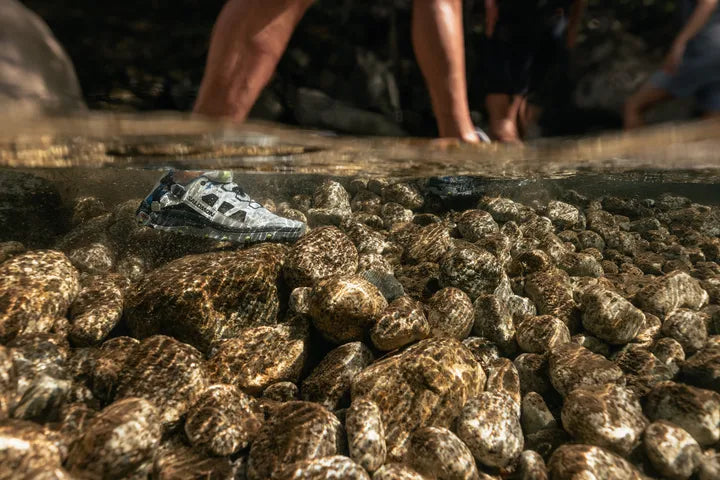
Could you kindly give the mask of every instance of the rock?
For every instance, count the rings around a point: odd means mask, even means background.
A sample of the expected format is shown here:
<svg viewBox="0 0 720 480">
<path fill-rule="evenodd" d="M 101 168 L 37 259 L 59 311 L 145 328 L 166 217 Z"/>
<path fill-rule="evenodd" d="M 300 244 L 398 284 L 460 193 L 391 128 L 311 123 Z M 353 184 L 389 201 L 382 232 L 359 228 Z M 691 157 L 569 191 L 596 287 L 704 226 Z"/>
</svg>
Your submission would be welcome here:
<svg viewBox="0 0 720 480">
<path fill-rule="evenodd" d="M 360 399 L 353 402 L 347 412 L 345 424 L 348 437 L 349 451 L 350 456 L 356 463 L 369 472 L 374 472 L 385 463 L 387 450 L 385 440 L 385 432 L 379 408 L 374 402 L 364 399 Z"/>
<path fill-rule="evenodd" d="M 465 339 L 469 335 L 474 323 L 474 314 L 473 305 L 469 298 L 462 290 L 452 287 L 448 287 L 437 292 L 428 300 L 426 311 L 427 321 L 430 327 L 430 336 L 437 337 L 449 337 L 461 340 Z"/>
<path fill-rule="evenodd" d="M 570 342 L 570 333 L 567 326 L 560 320 L 550 315 L 543 315 L 539 316 L 527 317 L 518 323 L 516 335 L 518 345 L 524 352 L 535 353 L 543 353 L 561 344 Z"/>
<path fill-rule="evenodd" d="M 245 328 L 276 324 L 279 305 L 277 283 L 285 252 L 285 246 L 266 243 L 244 250 L 190 255 L 171 262 L 149 274 L 129 293 L 125 305 L 125 320 L 134 336 L 141 339 L 160 333 L 169 335 L 194 346 L 204 353 L 209 352 L 214 345 L 227 338 L 235 337 Z"/>
<path fill-rule="evenodd" d="M 559 267 L 567 272 L 572 276 L 578 276 L 598 278 L 603 276 L 604 271 L 599 261 L 593 256 L 587 253 L 568 253 L 562 257 Z"/>
<path fill-rule="evenodd" d="M 383 221 L 383 225 L 385 229 L 390 230 L 411 222 L 412 222 L 414 215 L 412 211 L 396 203 L 390 202 L 385 204 L 381 207 L 380 214 Z"/>
<path fill-rule="evenodd" d="M 96 352 L 93 370 L 90 374 L 93 394 L 102 401 L 108 403 L 114 398 L 121 373 L 129 356 L 140 343 L 138 340 L 130 337 L 115 337 L 115 338 L 105 341 Z"/>
<path fill-rule="evenodd" d="M 3 466 L 3 478 L 37 478 L 33 473 L 52 470 L 60 467 L 63 460 L 62 452 L 52 437 L 51 432 L 36 423 L 19 420 L 5 420 L 0 423 L 0 462 Z"/>
<path fill-rule="evenodd" d="M 701 350 L 697 352 L 685 361 L 682 365 L 682 379 L 686 382 L 699 387 L 714 390 L 720 394 L 720 343 L 716 342 L 710 342 Z"/>
<path fill-rule="evenodd" d="M 584 230 L 578 233 L 578 248 L 581 250 L 592 248 L 600 252 L 604 251 L 606 246 L 605 242 L 601 236 L 597 233 L 591 230 Z"/>
<path fill-rule="evenodd" d="M 521 393 L 520 380 L 519 375 L 512 361 L 507 358 L 502 357 L 490 362 L 487 367 L 487 377 L 486 390 L 505 394 L 511 398 L 515 403 L 518 416 L 520 415 Z"/>
<path fill-rule="evenodd" d="M 524 394 L 530 392 L 536 392 L 540 394 L 545 394 L 550 391 L 552 387 L 549 381 L 547 359 L 545 355 L 530 353 L 524 353 L 517 356 L 513 362 L 518 373 L 520 381 L 521 392 Z"/>
<path fill-rule="evenodd" d="M 69 334 L 71 340 L 75 345 L 82 346 L 94 345 L 102 341 L 119 322 L 123 312 L 123 304 L 125 296 L 125 279 L 117 275 L 109 275 L 104 277 L 97 277 L 82 290 L 70 307 L 70 316 L 72 320 L 72 324 Z"/>
<path fill-rule="evenodd" d="M 387 241 L 385 236 L 375 231 L 365 224 L 355 221 L 347 221 L 342 226 L 343 230 L 354 243 L 359 254 L 381 254 L 387 246 Z"/>
<path fill-rule="evenodd" d="M 464 479 L 480 479 L 473 455 L 468 447 L 454 434 L 449 429 L 438 427 L 424 427 L 415 431 L 411 437 L 408 453 L 408 460 L 415 470 L 428 476 L 439 480 Z"/>
<path fill-rule="evenodd" d="M 348 236 L 336 227 L 320 227 L 310 231 L 294 244 L 286 258 L 284 268 L 284 278 L 291 288 L 303 286 L 312 286 L 319 281 L 334 276 L 351 275 L 356 272 L 358 265 L 358 255 L 357 250 Z"/>
<path fill-rule="evenodd" d="M 279 402 L 285 402 L 299 399 L 299 391 L 298 387 L 294 382 L 283 381 L 272 384 L 263 390 L 262 397 Z"/>
<path fill-rule="evenodd" d="M 522 451 L 524 442 L 522 431 L 515 401 L 506 394 L 495 392 L 484 392 L 466 402 L 456 421 L 456 431 L 458 436 L 469 448 L 476 460 L 489 467 L 504 467 L 516 460 Z"/>
<path fill-rule="evenodd" d="M 640 440 L 641 435 L 648 422 L 644 416 L 640 404 L 632 392 L 621 386 L 609 384 L 597 386 L 588 386 L 575 389 L 565 397 L 561 418 L 565 430 L 581 443 L 586 443 L 606 448 L 626 456 Z"/>
<path fill-rule="evenodd" d="M 521 408 L 521 421 L 523 432 L 528 435 L 547 429 L 552 429 L 557 427 L 557 422 L 548 408 L 542 396 L 535 392 L 531 392 L 523 396 Z"/>
<path fill-rule="evenodd" d="M 20 254 L 25 253 L 26 249 L 22 243 L 15 241 L 8 241 L 6 242 L 0 242 L 0 264 L 11 258 Z"/>
<path fill-rule="evenodd" d="M 407 183 L 396 183 L 387 186 L 382 189 L 382 195 L 384 202 L 393 202 L 401 205 L 406 208 L 413 210 L 421 208 L 424 203 L 424 199 L 421 193 L 414 185 Z"/>
<path fill-rule="evenodd" d="M 145 339 L 131 351 L 120 374 L 115 399 L 138 397 L 151 401 L 158 409 L 160 421 L 164 428 L 168 428 L 177 422 L 197 400 L 207 385 L 200 352 L 191 346 L 166 336 L 158 335 Z"/>
<path fill-rule="evenodd" d="M 454 287 L 464 291 L 473 301 L 482 294 L 493 294 L 506 278 L 502 267 L 496 258 L 488 252 L 472 245 L 466 245 L 451 250 L 440 260 L 440 284 L 444 287 Z"/>
<path fill-rule="evenodd" d="M 520 223 L 530 218 L 532 212 L 528 207 L 509 199 L 501 197 L 483 197 L 478 204 L 478 208 L 490 213 L 495 220 L 499 222 L 503 222 L 514 221 Z"/>
<path fill-rule="evenodd" d="M 385 429 L 388 458 L 392 461 L 401 461 L 406 453 L 408 439 L 415 430 L 426 425 L 448 427 L 466 401 L 482 391 L 485 383 L 485 374 L 471 352 L 457 340 L 445 338 L 432 338 L 421 341 L 397 354 L 371 364 L 356 377 L 351 390 L 351 400 L 366 399 L 374 401 L 380 409 Z"/>
<path fill-rule="evenodd" d="M 487 212 L 480 210 L 466 210 L 459 218 L 457 222 L 457 226 L 460 233 L 464 238 L 471 242 L 475 242 L 481 239 L 488 234 L 499 232 L 499 227 L 491 215 Z"/>
<path fill-rule="evenodd" d="M 473 356 L 480 364 L 483 370 L 487 370 L 492 361 L 499 358 L 500 354 L 496 345 L 489 340 L 483 337 L 477 337 L 471 336 L 462 341 L 462 343 L 465 347 L 469 349 Z"/>
<path fill-rule="evenodd" d="M 553 200 L 548 203 L 547 210 L 547 215 L 554 225 L 563 229 L 570 229 L 580 224 L 583 219 L 579 210 L 575 206 L 559 201 Z"/>
<path fill-rule="evenodd" d="M 540 454 L 532 450 L 524 450 L 521 455 L 518 462 L 518 480 L 548 480 L 548 475 L 547 468 L 545 462 Z"/>
<path fill-rule="evenodd" d="M 403 265 L 396 269 L 396 278 L 401 284 L 406 294 L 417 299 L 430 298 L 438 289 L 438 279 L 440 275 L 440 270 L 438 264 L 427 262 L 416 265 Z"/>
<path fill-rule="evenodd" d="M 618 294 L 602 287 L 595 287 L 587 290 L 582 296 L 582 324 L 590 333 L 603 340 L 615 345 L 627 343 L 636 337 L 645 320 L 645 315 L 628 301 Z"/>
<path fill-rule="evenodd" d="M 452 241 L 447 226 L 442 223 L 433 223 L 422 228 L 408 238 L 404 254 L 405 261 L 409 263 L 416 263 L 431 262 L 436 263 L 452 248 Z"/>
<path fill-rule="evenodd" d="M 720 394 L 711 391 L 673 382 L 667 381 L 658 383 L 649 394 L 646 401 L 645 412 L 651 421 L 666 420 L 673 423 L 691 434 L 701 446 L 709 446 L 720 440 Z"/>
<path fill-rule="evenodd" d="M 4 346 L 0 345 L 0 421 L 7 419 L 16 393 L 17 382 L 17 378 L 13 362 L 12 351 Z"/>
<path fill-rule="evenodd" d="M 215 384 L 207 388 L 188 412 L 185 424 L 185 433 L 193 446 L 206 451 L 211 455 L 220 456 L 227 456 L 247 447 L 255 437 L 263 422 L 263 418 L 256 411 L 253 398 L 241 392 L 233 386 L 221 384 Z"/>
<path fill-rule="evenodd" d="M 694 310 L 698 310 L 708 302 L 708 294 L 700 286 L 698 282 L 685 272 L 675 271 L 659 278 L 636 294 L 635 301 L 640 308 L 659 317 L 663 318 L 678 308 L 688 308 Z"/>
<path fill-rule="evenodd" d="M 349 480 L 369 480 L 370 478 L 366 472 L 349 458 L 341 455 L 331 456 L 300 461 L 292 464 L 287 467 L 275 476 L 279 480 L 322 480 L 330 478 L 341 478 Z"/>
<path fill-rule="evenodd" d="M 594 336 L 583 334 L 577 334 L 570 338 L 572 342 L 582 346 L 594 353 L 601 355 L 605 357 L 610 357 L 610 347 L 608 344 Z"/>
<path fill-rule="evenodd" d="M 425 480 L 426 478 L 405 464 L 403 463 L 389 463 L 384 465 L 374 473 L 372 480 Z"/>
<path fill-rule="evenodd" d="M 275 413 L 261 428 L 251 446 L 248 461 L 247 476 L 249 480 L 259 480 L 273 477 L 290 465 L 300 461 L 318 459 L 338 454 L 343 450 L 345 442 L 343 429 L 336 417 L 324 408 L 316 404 L 308 402 L 294 401 L 280 405 Z"/>
<path fill-rule="evenodd" d="M 497 345 L 503 352 L 512 352 L 516 349 L 515 342 L 516 329 L 511 316 L 504 302 L 496 295 L 480 295 L 475 301 L 473 305 L 474 313 L 473 334 L 480 337 L 484 337 Z"/>
<path fill-rule="evenodd" d="M 231 462 L 228 458 L 208 457 L 201 452 L 188 447 L 175 437 L 160 446 L 155 456 L 152 478 L 164 480 L 207 479 L 230 480 L 246 479 L 244 470 L 246 457 L 241 457 L 235 462 Z"/>
<path fill-rule="evenodd" d="M 555 450 L 548 463 L 548 470 L 553 480 L 570 480 L 584 478 L 636 480 L 643 480 L 647 478 L 640 474 L 636 468 L 622 457 L 600 447 L 595 446 L 578 444 L 579 445 L 564 445 Z"/>
<path fill-rule="evenodd" d="M 326 339 L 339 344 L 351 341 L 363 339 L 366 330 L 376 323 L 383 311 L 387 306 L 387 301 L 375 286 L 360 276 L 342 277 L 333 277 L 322 280 L 313 288 L 309 301 L 309 312 L 315 326 Z"/>
<path fill-rule="evenodd" d="M 393 274 L 385 273 L 381 271 L 373 270 L 365 270 L 360 273 L 360 275 L 378 288 L 378 289 L 388 302 L 391 302 L 400 297 L 405 295 L 403 286 Z"/>
<path fill-rule="evenodd" d="M 572 343 L 566 343 L 556 347 L 549 352 L 549 370 L 551 382 L 555 389 L 564 397 L 571 393 L 574 389 L 583 386 L 603 385 L 609 383 L 613 383 L 621 377 L 623 373 L 621 369 L 601 355 L 595 354 L 582 346 Z"/>
<path fill-rule="evenodd" d="M 237 337 L 225 340 L 207 362 L 206 369 L 213 382 L 234 385 L 244 392 L 255 395 L 259 394 L 266 388 L 276 382 L 285 381 L 298 382 L 307 356 L 308 334 L 308 325 L 304 322 L 300 321 L 293 324 L 283 324 L 272 326 L 250 328 L 242 331 Z"/>
<path fill-rule="evenodd" d="M 693 437 L 681 428 L 667 421 L 659 421 L 651 424 L 645 429 L 644 444 L 646 454 L 655 469 L 664 477 L 675 479 L 688 479 L 698 466 L 702 457 L 702 450 Z"/>
<path fill-rule="evenodd" d="M 382 206 L 382 196 L 364 189 L 360 191 L 356 192 L 351 201 L 350 205 L 353 212 L 363 212 L 375 215 L 379 214 Z"/>
<path fill-rule="evenodd" d="M 680 343 L 686 353 L 691 354 L 702 348 L 707 343 L 707 330 L 703 314 L 685 309 L 679 309 L 668 315 L 662 325 L 662 333 L 665 335 L 674 339 Z"/>
<path fill-rule="evenodd" d="M 377 349 L 385 351 L 393 350 L 429 336 L 430 328 L 420 303 L 407 296 L 403 296 L 390 303 L 370 331 L 370 338 Z"/>
<path fill-rule="evenodd" d="M 302 399 L 318 403 L 330 410 L 335 410 L 349 403 L 350 387 L 356 376 L 374 360 L 373 354 L 367 346 L 360 342 L 351 342 L 340 346 L 329 352 L 325 357 L 304 380 L 301 387 Z"/>
<path fill-rule="evenodd" d="M 102 243 L 92 243 L 92 244 L 75 249 L 68 253 L 68 258 L 76 269 L 82 273 L 93 274 L 106 274 L 115 268 L 115 254 L 108 246 Z"/>
<path fill-rule="evenodd" d="M 704 453 L 702 458 L 699 463 L 698 478 L 700 480 L 712 480 L 720 476 L 720 453 L 713 449 L 709 449 Z"/>
<path fill-rule="evenodd" d="M 64 254 L 53 250 L 37 250 L 15 256 L 0 265 L 0 296 L 3 300 L 0 304 L 0 343 L 6 343 L 21 334 L 49 332 L 57 317 L 62 317 L 80 290 L 78 273 Z"/>
<path fill-rule="evenodd" d="M 147 462 L 151 460 L 160 441 L 162 431 L 158 409 L 150 402 L 141 398 L 125 398 L 114 403 L 104 409 L 89 422 L 83 434 L 72 446 L 68 455 L 67 464 L 72 474 L 81 474 L 85 472 L 103 478 L 114 478 L 146 474 L 150 466 Z"/>
<path fill-rule="evenodd" d="M 572 288 L 567 275 L 564 271 L 551 269 L 551 270 L 536 272 L 527 277 L 524 288 L 525 294 L 534 302 L 539 314 L 544 315 L 551 315 L 558 318 L 568 325 L 576 307 L 573 297 Z"/>
</svg>

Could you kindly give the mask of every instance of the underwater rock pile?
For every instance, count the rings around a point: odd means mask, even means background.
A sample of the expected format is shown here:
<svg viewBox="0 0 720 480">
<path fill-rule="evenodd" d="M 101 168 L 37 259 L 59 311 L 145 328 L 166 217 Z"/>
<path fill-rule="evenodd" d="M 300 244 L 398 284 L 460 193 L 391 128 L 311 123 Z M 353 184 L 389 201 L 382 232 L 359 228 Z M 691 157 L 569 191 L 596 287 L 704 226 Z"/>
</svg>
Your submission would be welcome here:
<svg viewBox="0 0 720 480">
<path fill-rule="evenodd" d="M 0 478 L 315 479 L 568 479 L 720 479 L 720 210 L 668 194 L 655 199 L 605 197 L 591 200 L 572 190 L 547 203 L 521 203 L 502 197 L 483 197 L 472 210 L 453 211 L 412 183 L 355 179 L 346 187 L 328 180 L 311 196 L 302 195 L 271 205 L 277 213 L 310 222 L 311 230 L 293 245 L 263 244 L 248 247 L 169 234 L 135 224 L 135 199 L 107 209 L 95 198 L 79 198 L 73 207 L 73 228 L 50 250 L 29 250 L 18 242 L 0 243 Z"/>
</svg>

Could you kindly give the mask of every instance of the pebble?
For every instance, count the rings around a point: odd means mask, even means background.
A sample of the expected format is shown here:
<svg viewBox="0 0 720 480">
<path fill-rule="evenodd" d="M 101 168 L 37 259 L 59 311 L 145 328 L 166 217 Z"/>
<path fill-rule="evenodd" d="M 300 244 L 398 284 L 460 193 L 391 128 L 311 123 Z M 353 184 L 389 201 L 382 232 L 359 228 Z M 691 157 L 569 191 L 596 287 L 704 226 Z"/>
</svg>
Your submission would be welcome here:
<svg viewBox="0 0 720 480">
<path fill-rule="evenodd" d="M 604 341 L 614 345 L 626 344 L 636 337 L 645 321 L 645 315 L 619 294 L 602 287 L 589 288 L 581 297 L 582 323 L 586 330 Z"/>
<path fill-rule="evenodd" d="M 481 295 L 475 301 L 473 305 L 474 313 L 474 321 L 472 329 L 472 333 L 477 336 L 486 338 L 498 346 L 500 350 L 507 353 L 511 353 L 517 348 L 515 343 L 516 333 L 516 328 L 511 315 L 502 299 L 495 295 Z"/>
<path fill-rule="evenodd" d="M 469 244 L 461 246 L 449 251 L 440 262 L 440 284 L 444 287 L 454 287 L 464 291 L 473 301 L 482 294 L 493 294 L 506 278 L 505 274 L 500 263 L 492 254 L 473 245 Z"/>
<path fill-rule="evenodd" d="M 265 398 L 279 402 L 285 402 L 299 399 L 299 388 L 295 383 L 287 381 L 281 381 L 272 384 L 265 388 L 262 393 L 263 398 Z"/>
<path fill-rule="evenodd" d="M 708 302 L 708 293 L 702 289 L 698 281 L 686 273 L 679 271 L 675 271 L 656 279 L 653 283 L 644 288 L 635 295 L 635 303 L 643 310 L 662 318 L 679 308 L 686 308 L 694 310 L 698 310 Z"/>
<path fill-rule="evenodd" d="M 521 423 L 523 431 L 526 436 L 544 430 L 557 428 L 557 422 L 547 406 L 542 396 L 535 392 L 530 392 L 522 398 L 521 413 Z"/>
<path fill-rule="evenodd" d="M 352 403 L 347 412 L 345 420 L 345 427 L 347 432 L 350 456 L 356 463 L 369 472 L 373 472 L 379 468 L 385 463 L 387 451 L 385 440 L 385 432 L 380 410 L 375 402 L 364 399 L 358 399 Z"/>
<path fill-rule="evenodd" d="M 576 444 L 578 445 L 564 445 L 555 450 L 548 463 L 548 469 L 550 476 L 553 480 L 602 479 L 641 480 L 647 479 L 633 465 L 620 456 L 600 447 L 588 445 Z"/>
<path fill-rule="evenodd" d="M 366 472 L 349 458 L 341 455 L 336 455 L 320 458 L 300 461 L 290 465 L 273 477 L 278 480 L 315 480 L 336 479 L 359 480 L 369 480 L 370 478 Z"/>
<path fill-rule="evenodd" d="M 691 354 L 699 350 L 705 346 L 708 336 L 704 315 L 696 311 L 685 309 L 677 309 L 667 316 L 665 320 L 662 324 L 661 331 L 667 337 L 675 339 L 683 348 L 686 354 Z"/>
<path fill-rule="evenodd" d="M 615 382 L 622 377 L 623 373 L 621 369 L 603 356 L 596 354 L 581 346 L 574 343 L 566 343 L 556 347 L 549 352 L 549 370 L 551 383 L 558 392 L 564 397 L 571 393 L 574 389 L 583 386 L 602 385 Z"/>
<path fill-rule="evenodd" d="M 390 303 L 370 331 L 370 337 L 373 344 L 378 350 L 387 351 L 396 349 L 429 336 L 430 328 L 424 313 L 422 304 L 407 296 L 403 296 Z"/>
<path fill-rule="evenodd" d="M 490 214 L 482 210 L 467 210 L 460 215 L 457 222 L 457 226 L 460 233 L 464 238 L 471 242 L 476 242 L 489 234 L 499 232 L 499 228 L 497 224 Z"/>
<path fill-rule="evenodd" d="M 570 333 L 567 326 L 560 320 L 550 315 L 537 316 L 527 317 L 518 323 L 516 329 L 516 337 L 518 345 L 522 351 L 530 353 L 543 353 L 561 344 L 570 342 Z"/>
<path fill-rule="evenodd" d="M 72 320 L 72 325 L 69 333 L 69 337 L 73 344 L 79 346 L 88 346 L 100 343 L 119 322 L 123 312 L 123 306 L 125 295 L 125 279 L 116 274 L 95 278 L 84 287 L 72 304 L 69 313 Z"/>
<path fill-rule="evenodd" d="M 430 477 L 440 480 L 478 480 L 479 476 L 473 455 L 470 450 L 456 435 L 446 428 L 428 426 L 415 431 L 411 437 L 408 454 L 409 462 L 415 470 Z"/>
<path fill-rule="evenodd" d="M 372 477 L 372 480 L 426 480 L 426 477 L 425 477 L 414 470 L 409 466 L 403 463 L 387 463 L 375 472 Z"/>
<path fill-rule="evenodd" d="M 664 477 L 678 480 L 689 478 L 697 468 L 702 458 L 702 450 L 693 437 L 683 429 L 669 422 L 662 420 L 651 424 L 646 428 L 644 436 L 644 445 L 647 456 L 655 469 Z"/>
<path fill-rule="evenodd" d="M 294 244 L 288 253 L 283 268 L 283 274 L 286 281 L 291 288 L 303 286 L 312 286 L 320 280 L 334 276 L 343 275 L 352 275 L 356 272 L 358 265 L 358 252 L 351 239 L 337 227 L 321 227 L 312 229 Z"/>
<path fill-rule="evenodd" d="M 462 290 L 451 287 L 438 290 L 428 301 L 426 305 L 426 316 L 428 324 L 430 328 L 430 336 L 437 337 L 449 337 L 461 340 L 467 338 L 473 328 L 474 320 L 474 312 L 473 305 L 468 296 Z"/>
</svg>

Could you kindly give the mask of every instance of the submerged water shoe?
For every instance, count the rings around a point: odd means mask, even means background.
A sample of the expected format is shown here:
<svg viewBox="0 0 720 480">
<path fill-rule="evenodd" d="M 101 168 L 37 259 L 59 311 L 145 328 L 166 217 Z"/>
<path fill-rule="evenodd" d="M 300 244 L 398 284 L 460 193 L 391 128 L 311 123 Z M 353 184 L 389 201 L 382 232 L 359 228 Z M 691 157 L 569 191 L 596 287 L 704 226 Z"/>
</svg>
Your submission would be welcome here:
<svg viewBox="0 0 720 480">
<path fill-rule="evenodd" d="M 267 241 L 294 241 L 306 231 L 306 225 L 302 222 L 288 219 L 275 215 L 253 200 L 227 175 L 222 172 L 207 172 L 183 185 L 174 182 L 172 171 L 162 178 L 150 194 L 141 204 L 136 213 L 139 223 L 158 229 L 220 240 L 227 240 L 242 243 L 253 243 Z"/>
</svg>

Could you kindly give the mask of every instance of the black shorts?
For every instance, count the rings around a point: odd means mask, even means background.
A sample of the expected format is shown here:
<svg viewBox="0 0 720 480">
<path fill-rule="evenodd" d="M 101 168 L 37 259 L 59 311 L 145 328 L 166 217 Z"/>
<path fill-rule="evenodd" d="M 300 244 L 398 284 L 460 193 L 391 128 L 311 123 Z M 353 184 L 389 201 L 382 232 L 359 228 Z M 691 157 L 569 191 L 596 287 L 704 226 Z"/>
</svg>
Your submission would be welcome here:
<svg viewBox="0 0 720 480">
<path fill-rule="evenodd" d="M 537 32 L 527 36 L 514 35 L 501 28 L 490 38 L 486 38 L 484 75 L 486 80 L 486 94 L 502 94 L 526 96 L 541 89 L 549 74 L 566 55 L 564 44 L 564 36 L 552 30 Z"/>
</svg>

